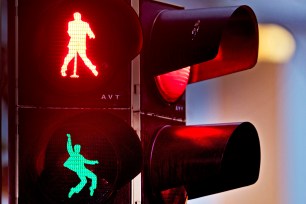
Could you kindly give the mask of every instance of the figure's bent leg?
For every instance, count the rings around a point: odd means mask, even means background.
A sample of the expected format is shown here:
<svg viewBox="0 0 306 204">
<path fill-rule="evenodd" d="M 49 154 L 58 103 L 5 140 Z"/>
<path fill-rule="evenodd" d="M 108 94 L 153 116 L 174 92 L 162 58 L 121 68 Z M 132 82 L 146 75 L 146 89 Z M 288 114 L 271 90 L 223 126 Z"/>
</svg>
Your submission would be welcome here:
<svg viewBox="0 0 306 204">
<path fill-rule="evenodd" d="M 82 175 L 83 176 L 80 176 L 78 175 L 81 180 L 79 184 L 76 186 L 72 188 L 71 189 L 68 195 L 69 198 L 71 198 L 71 197 L 74 193 L 78 193 L 82 190 L 85 185 L 86 185 L 87 181 L 86 177 Z"/>
<path fill-rule="evenodd" d="M 67 67 L 70 61 L 74 58 L 76 53 L 75 51 L 69 50 L 69 52 L 66 57 L 65 56 L 64 62 L 61 68 L 61 72 L 62 76 L 67 76 L 66 71 L 67 71 Z"/>
<path fill-rule="evenodd" d="M 88 58 L 86 54 L 86 50 L 79 50 L 78 52 L 80 56 L 84 62 L 86 66 L 90 69 L 95 76 L 99 75 L 98 74 L 97 69 L 96 71 L 96 66 L 92 64 L 92 63 Z"/>
<path fill-rule="evenodd" d="M 89 171 L 86 171 L 87 176 L 86 174 L 86 176 L 92 180 L 92 182 L 90 188 L 90 195 L 93 196 L 94 191 L 97 187 L 97 176 L 92 172 L 88 170 Z"/>
</svg>

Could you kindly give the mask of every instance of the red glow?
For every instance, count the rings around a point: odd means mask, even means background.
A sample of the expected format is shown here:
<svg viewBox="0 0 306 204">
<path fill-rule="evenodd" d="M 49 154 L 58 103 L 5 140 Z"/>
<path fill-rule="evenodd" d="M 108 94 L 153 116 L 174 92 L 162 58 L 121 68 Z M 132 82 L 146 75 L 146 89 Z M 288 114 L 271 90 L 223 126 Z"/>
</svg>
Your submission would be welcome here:
<svg viewBox="0 0 306 204">
<path fill-rule="evenodd" d="M 215 125 L 206 125 L 186 126 L 172 129 L 171 135 L 175 135 L 176 139 L 184 142 L 181 144 L 187 144 L 189 143 L 199 147 L 206 148 L 206 149 L 212 147 L 216 142 L 221 141 L 226 143 L 228 139 L 225 138 L 229 138 L 237 127 L 237 124 L 217 124 Z"/>
<path fill-rule="evenodd" d="M 223 54 L 222 47 L 219 47 L 218 52 L 218 53 L 214 59 L 212 60 L 219 61 L 223 60 Z"/>
<path fill-rule="evenodd" d="M 190 68 L 191 67 L 187 67 L 181 69 L 164 74 L 155 77 L 155 81 L 158 88 L 159 92 L 165 101 L 169 102 L 174 102 L 178 100 L 180 96 L 182 96 L 185 90 L 189 80 Z"/>
<path fill-rule="evenodd" d="M 193 83 L 241 71 L 254 67 L 257 61 L 258 55 L 258 29 L 256 17 L 253 12 L 249 7 L 243 6 L 237 9 L 230 17 L 229 20 L 224 28 L 218 50 L 218 53 L 215 58 L 192 66 L 192 75 L 190 79 L 189 83 Z"/>
<path fill-rule="evenodd" d="M 74 20 L 69 22 L 68 25 L 68 35 L 70 36 L 70 40 L 68 45 L 69 51 L 64 60 L 64 62 L 61 68 L 61 73 L 64 78 L 68 75 L 66 73 L 68 65 L 73 58 L 74 58 L 74 66 L 73 75 L 69 76 L 72 78 L 77 78 L 80 76 L 76 74 L 77 70 L 77 55 L 79 55 L 84 62 L 86 66 L 90 69 L 95 76 L 99 75 L 98 74 L 96 67 L 88 58 L 86 54 L 86 40 L 87 34 L 91 40 L 92 39 L 96 38 L 90 27 L 88 23 L 81 20 L 81 14 L 77 12 L 75 12 L 73 16 L 74 16 Z"/>
<path fill-rule="evenodd" d="M 254 62 L 250 60 L 248 56 L 247 57 L 247 52 L 241 51 L 239 51 L 240 57 L 237 55 L 238 51 L 232 51 L 233 53 L 232 54 L 230 50 L 225 50 L 221 45 L 218 50 L 218 53 L 215 58 L 209 61 L 208 61 L 193 65 L 191 69 L 192 69 L 192 73 L 193 73 L 191 77 L 190 83 L 196 82 L 209 79 L 214 78 L 225 75 L 248 69 L 253 66 Z"/>
<path fill-rule="evenodd" d="M 237 126 L 238 125 L 218 125 L 214 126 L 190 126 L 182 127 L 176 130 L 175 134 L 177 137 L 186 138 L 191 137 L 195 138 L 199 138 L 206 137 L 206 138 L 211 137 L 219 137 L 222 135 L 230 135 Z"/>
</svg>

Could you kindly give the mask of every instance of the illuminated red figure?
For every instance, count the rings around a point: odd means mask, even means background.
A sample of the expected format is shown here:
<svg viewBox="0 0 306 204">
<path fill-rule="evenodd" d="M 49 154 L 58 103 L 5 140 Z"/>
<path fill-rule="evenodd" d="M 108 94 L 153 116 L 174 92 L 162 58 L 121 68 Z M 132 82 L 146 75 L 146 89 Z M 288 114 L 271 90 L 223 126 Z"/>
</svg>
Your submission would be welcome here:
<svg viewBox="0 0 306 204">
<path fill-rule="evenodd" d="M 73 75 L 71 75 L 72 78 L 76 78 L 80 77 L 76 74 L 77 62 L 77 53 L 81 57 L 85 64 L 92 72 L 96 77 L 98 74 L 96 67 L 88 58 L 86 54 L 86 40 L 87 34 L 91 40 L 95 38 L 95 36 L 90 27 L 88 23 L 81 20 L 81 15 L 78 11 L 73 14 L 74 20 L 69 22 L 68 25 L 68 35 L 70 36 L 70 40 L 68 45 L 69 51 L 67 55 L 64 60 L 64 62 L 61 68 L 61 74 L 63 77 L 67 76 L 66 71 L 67 71 L 67 67 L 70 61 L 74 58 L 74 71 Z"/>
</svg>

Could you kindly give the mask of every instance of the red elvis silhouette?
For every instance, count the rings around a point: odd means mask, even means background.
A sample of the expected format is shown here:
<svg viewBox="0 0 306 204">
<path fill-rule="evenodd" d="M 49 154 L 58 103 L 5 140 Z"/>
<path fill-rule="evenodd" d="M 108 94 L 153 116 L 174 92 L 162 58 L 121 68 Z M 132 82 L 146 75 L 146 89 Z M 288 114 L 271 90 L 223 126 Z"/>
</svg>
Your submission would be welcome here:
<svg viewBox="0 0 306 204">
<path fill-rule="evenodd" d="M 99 75 L 98 74 L 96 67 L 88 58 L 86 54 L 86 40 L 87 34 L 91 40 L 92 39 L 96 38 L 90 27 L 88 23 L 81 20 L 81 15 L 78 11 L 73 14 L 74 20 L 69 22 L 68 25 L 68 35 L 70 36 L 70 40 L 68 46 L 69 50 L 67 55 L 64 60 L 64 62 L 61 68 L 61 74 L 64 78 L 65 77 L 67 76 L 66 71 L 67 71 L 67 67 L 71 60 L 74 58 L 74 71 L 73 75 L 71 75 L 72 78 L 76 78 L 80 77 L 76 74 L 77 62 L 77 54 L 80 54 L 79 55 L 84 62 L 86 66 L 90 69 L 95 76 Z"/>
</svg>

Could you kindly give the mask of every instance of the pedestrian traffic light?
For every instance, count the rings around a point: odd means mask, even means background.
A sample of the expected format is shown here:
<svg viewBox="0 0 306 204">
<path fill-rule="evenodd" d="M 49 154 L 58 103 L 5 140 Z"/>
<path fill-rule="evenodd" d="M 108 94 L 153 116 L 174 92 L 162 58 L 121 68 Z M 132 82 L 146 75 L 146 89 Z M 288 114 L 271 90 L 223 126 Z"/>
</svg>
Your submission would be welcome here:
<svg viewBox="0 0 306 204">
<path fill-rule="evenodd" d="M 117 198 L 117 191 L 123 187 L 140 172 L 142 163 L 142 150 L 139 138 L 135 131 L 131 128 L 129 119 L 130 115 L 129 111 L 124 110 L 116 111 L 94 110 L 73 110 L 69 109 L 65 110 L 60 109 L 56 110 L 50 109 L 19 109 L 19 199 L 17 203 L 101 203 L 114 202 Z M 122 198 L 116 203 L 129 202 L 128 194 L 123 194 Z"/>
<path fill-rule="evenodd" d="M 86 1 L 80 0 L 58 0 L 52 1 L 24 0 L 18 2 L 18 53 L 18 65 L 19 103 L 23 105 L 46 106 L 85 107 L 130 107 L 130 87 L 125 84 L 130 84 L 130 62 L 140 51 L 142 44 L 142 35 L 141 28 L 137 14 L 129 4 L 129 0 L 90 0 Z"/>
<path fill-rule="evenodd" d="M 42 203 L 131 203 L 131 181 L 142 169 L 142 149 L 139 137 L 131 126 L 132 115 L 131 94 L 131 60 L 140 53 L 142 45 L 142 33 L 140 21 L 129 0 L 57 0 L 51 1 L 29 0 L 18 0 L 18 6 L 10 4 L 10 11 L 18 11 L 18 16 L 10 16 L 11 19 L 16 17 L 15 33 L 10 36 L 16 36 L 15 42 L 16 46 L 10 44 L 10 49 L 15 50 L 16 65 L 11 65 L 12 69 L 16 67 L 16 76 L 13 74 L 13 84 L 19 86 L 11 88 L 17 93 L 12 93 L 17 99 L 14 109 L 18 121 L 11 118 L 9 123 L 15 125 L 17 136 L 11 134 L 11 150 L 15 166 L 11 166 L 11 177 L 11 185 L 15 185 L 15 192 L 11 192 L 11 204 Z"/>
<path fill-rule="evenodd" d="M 143 199 L 145 204 L 163 203 L 168 204 L 185 204 L 187 200 L 249 185 L 254 183 L 258 180 L 260 165 L 260 146 L 257 132 L 254 126 L 248 122 L 237 122 L 225 124 L 186 126 L 185 94 L 185 89 L 189 84 L 251 68 L 256 64 L 258 53 L 258 32 L 256 16 L 250 7 L 244 5 L 232 7 L 189 9 L 155 1 L 141 0 L 140 16 L 144 35 L 144 45 L 141 58 L 141 137 L 144 150 L 143 191 Z"/>
</svg>

